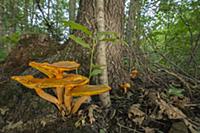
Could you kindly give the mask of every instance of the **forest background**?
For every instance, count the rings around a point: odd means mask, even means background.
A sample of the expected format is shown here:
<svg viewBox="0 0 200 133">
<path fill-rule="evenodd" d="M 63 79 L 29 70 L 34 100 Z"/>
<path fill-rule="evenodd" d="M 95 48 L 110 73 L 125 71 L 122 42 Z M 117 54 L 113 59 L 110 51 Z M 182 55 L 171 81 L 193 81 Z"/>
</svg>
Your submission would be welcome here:
<svg viewBox="0 0 200 133">
<path fill-rule="evenodd" d="M 200 107 L 195 104 L 199 104 L 200 74 L 200 0 L 120 0 L 116 2 L 115 0 L 105 0 L 104 4 L 105 14 L 105 26 L 106 36 L 112 37 L 105 41 L 108 46 L 106 53 L 107 58 L 108 76 L 108 83 L 113 89 L 113 94 L 118 94 L 120 84 L 128 82 L 134 87 L 131 89 L 143 87 L 146 88 L 156 88 L 155 90 L 159 92 L 163 92 L 167 95 L 173 96 L 184 97 L 190 99 L 191 103 L 196 105 L 194 110 L 187 112 L 191 118 L 199 116 L 193 114 Z M 6 88 L 8 83 L 10 85 L 9 77 L 14 74 L 35 73 L 34 71 L 29 69 L 27 65 L 29 61 L 35 60 L 38 61 L 47 61 L 51 62 L 61 60 L 67 60 L 69 59 L 78 61 L 82 66 L 80 73 L 89 76 L 90 69 L 90 57 L 88 54 L 87 44 L 92 44 L 93 39 L 87 39 L 87 32 L 83 33 L 86 26 L 95 36 L 97 25 L 96 17 L 97 7 L 94 0 L 15 0 L 0 0 L 0 46 L 1 80 L 2 88 Z M 130 79 L 129 75 L 133 70 L 137 70 L 138 74 L 136 79 Z M 73 25 L 81 24 L 82 28 L 74 28 Z M 102 73 L 96 70 L 96 75 L 91 75 L 94 77 Z M 70 28 L 69 21 L 74 22 Z M 97 79 L 93 78 L 92 82 L 95 83 Z M 5 96 L 5 93 L 2 92 L 2 96 Z M 173 101 L 169 97 L 168 101 Z"/>
</svg>

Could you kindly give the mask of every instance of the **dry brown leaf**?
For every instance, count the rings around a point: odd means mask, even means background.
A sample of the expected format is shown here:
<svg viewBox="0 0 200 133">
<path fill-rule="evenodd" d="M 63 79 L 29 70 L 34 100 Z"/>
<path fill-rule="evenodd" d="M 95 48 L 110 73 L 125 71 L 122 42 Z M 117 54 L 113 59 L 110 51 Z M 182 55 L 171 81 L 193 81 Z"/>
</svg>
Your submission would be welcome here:
<svg viewBox="0 0 200 133">
<path fill-rule="evenodd" d="M 5 132 L 7 130 L 9 130 L 22 127 L 23 123 L 21 120 L 15 123 L 11 122 L 8 122 L 8 126 L 7 124 L 6 126 L 1 129 L 3 130 L 0 130 L 0 131 Z"/>
<path fill-rule="evenodd" d="M 155 133 L 155 129 L 153 128 L 148 127 L 144 127 L 144 129 L 145 133 Z"/>
<path fill-rule="evenodd" d="M 169 99 L 172 100 L 173 104 L 174 105 L 179 108 L 182 109 L 186 109 L 184 108 L 188 106 L 186 105 L 188 105 L 190 101 L 189 98 L 185 97 L 181 97 L 181 98 L 177 96 L 174 96 Z"/>
<path fill-rule="evenodd" d="M 45 120 L 41 120 L 40 123 L 42 126 L 43 127 L 45 127 L 47 123 Z"/>
<path fill-rule="evenodd" d="M 88 110 L 88 115 L 90 124 L 93 124 L 96 120 L 93 114 L 93 111 L 99 107 L 96 105 L 91 105 Z"/>
<path fill-rule="evenodd" d="M 1 115 L 5 115 L 8 110 L 9 112 L 9 109 L 5 107 L 1 108 L 0 109 L 0 113 Z"/>
<path fill-rule="evenodd" d="M 139 109 L 140 105 L 138 104 L 134 104 L 129 108 L 128 113 L 128 117 L 134 122 L 139 125 L 141 125 L 143 122 L 145 117 L 145 113 Z"/>
<path fill-rule="evenodd" d="M 169 133 L 188 133 L 188 131 L 187 127 L 183 121 L 179 121 L 177 122 L 173 122 L 169 131 Z"/>
<path fill-rule="evenodd" d="M 174 106 L 170 104 L 169 104 L 160 98 L 160 96 L 158 92 L 156 101 L 157 105 L 161 108 L 160 109 L 159 113 L 162 114 L 167 115 L 169 119 L 185 119 L 186 117 L 186 116 L 181 110 Z"/>
<path fill-rule="evenodd" d="M 192 124 L 185 114 L 179 109 L 176 107 L 166 102 L 162 99 L 161 98 L 159 94 L 158 92 L 156 95 L 156 99 L 155 97 L 151 99 L 150 97 L 151 100 L 155 100 L 155 104 L 160 107 L 159 114 L 159 115 L 166 116 L 164 115 L 168 116 L 169 119 L 178 119 L 183 120 L 185 124 L 192 133 L 198 133 L 196 126 L 197 125 Z"/>
<path fill-rule="evenodd" d="M 85 126 L 86 120 L 86 116 L 81 116 L 78 121 L 75 122 L 75 126 L 76 128 Z"/>
</svg>

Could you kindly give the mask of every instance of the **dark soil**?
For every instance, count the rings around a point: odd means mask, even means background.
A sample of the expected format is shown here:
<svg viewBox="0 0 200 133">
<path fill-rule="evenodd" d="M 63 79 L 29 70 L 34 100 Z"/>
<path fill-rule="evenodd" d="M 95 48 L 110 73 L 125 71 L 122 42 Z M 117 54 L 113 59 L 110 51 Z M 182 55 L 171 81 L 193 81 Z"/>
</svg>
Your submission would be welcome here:
<svg viewBox="0 0 200 133">
<path fill-rule="evenodd" d="M 21 37 L 18 44 L 12 50 L 7 57 L 3 63 L 4 64 L 0 64 L 1 68 L 1 72 L 7 76 L 22 73 L 28 67 L 28 63 L 31 61 L 41 61 L 46 58 L 57 53 L 62 46 L 57 44 L 54 40 L 50 39 L 47 35 L 41 34 L 25 34 L 21 36 Z"/>
</svg>

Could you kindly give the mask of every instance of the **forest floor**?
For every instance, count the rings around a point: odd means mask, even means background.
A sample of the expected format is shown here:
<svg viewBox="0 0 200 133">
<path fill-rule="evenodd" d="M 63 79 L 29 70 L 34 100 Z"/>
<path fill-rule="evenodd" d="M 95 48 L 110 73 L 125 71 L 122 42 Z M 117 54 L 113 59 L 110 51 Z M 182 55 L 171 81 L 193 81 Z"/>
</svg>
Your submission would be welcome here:
<svg viewBox="0 0 200 133">
<path fill-rule="evenodd" d="M 31 91 L 24 87 L 18 84 L 13 81 L 8 81 L 7 83 L 1 84 L 0 97 L 0 132 L 4 133 L 29 132 L 36 132 L 40 133 L 45 132 L 55 133 L 53 132 L 63 133 L 70 132 L 77 133 L 81 132 L 90 133 L 110 133 L 139 132 L 152 133 L 156 132 L 163 133 L 161 132 L 168 133 L 166 132 L 175 133 L 188 133 L 190 129 L 188 131 L 189 126 L 193 126 L 195 129 L 195 124 L 193 120 L 199 121 L 200 112 L 197 107 L 192 109 L 188 108 L 182 109 L 185 113 L 184 113 L 175 106 L 167 102 L 159 97 L 159 92 L 150 88 L 145 88 L 148 90 L 136 89 L 137 88 L 131 89 L 125 94 L 122 92 L 117 95 L 111 96 L 112 104 L 111 108 L 104 109 L 100 107 L 97 98 L 94 98 L 91 103 L 84 104 L 76 115 L 65 117 L 61 116 L 57 109 L 54 105 L 47 102 L 37 96 L 34 91 Z M 185 114 L 186 113 L 190 115 L 190 117 L 186 117 Z M 186 126 L 184 122 L 185 120 L 187 124 L 191 124 Z M 179 103 L 179 106 L 183 105 L 184 103 Z M 183 98 L 178 101 L 182 101 L 183 102 Z"/>
<path fill-rule="evenodd" d="M 200 132 L 199 128 L 200 118 L 200 104 L 199 91 L 197 90 L 192 92 L 192 97 L 186 94 L 182 96 L 169 95 L 166 91 L 166 86 L 161 84 L 157 85 L 146 83 L 140 76 L 132 80 L 134 85 L 125 94 L 121 88 L 114 92 L 111 91 L 111 97 L 112 105 L 108 108 L 101 108 L 98 97 L 93 97 L 92 101 L 83 105 L 77 114 L 64 117 L 62 116 L 54 105 L 45 101 L 36 95 L 34 91 L 28 89 L 14 81 L 10 80 L 10 76 L 14 74 L 19 74 L 25 70 L 27 66 L 19 67 L 15 67 L 18 65 L 10 65 L 6 62 L 4 62 L 0 65 L 7 64 L 3 67 L 9 67 L 7 71 L 1 71 L 0 82 L 0 132 L 5 133 L 15 133 L 19 132 L 30 133 L 41 133 L 45 132 L 52 133 L 80 133 L 126 133 L 130 132 L 141 133 L 187 133 L 191 132 L 194 133 Z M 20 62 L 15 58 L 17 57 L 21 60 L 23 59 L 15 54 L 11 54 L 9 60 L 8 58 L 10 64 L 17 64 Z M 33 56 L 22 52 L 24 59 L 31 59 L 26 56 Z M 177 79 L 169 79 L 172 80 L 177 83 Z M 165 80 L 160 82 L 168 82 L 166 77 Z"/>
</svg>

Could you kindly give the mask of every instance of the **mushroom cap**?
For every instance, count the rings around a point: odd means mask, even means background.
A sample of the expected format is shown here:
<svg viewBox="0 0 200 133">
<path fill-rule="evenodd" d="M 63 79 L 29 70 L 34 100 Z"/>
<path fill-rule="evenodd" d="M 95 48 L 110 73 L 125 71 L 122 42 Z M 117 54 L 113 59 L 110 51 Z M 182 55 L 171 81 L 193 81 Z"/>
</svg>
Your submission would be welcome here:
<svg viewBox="0 0 200 133">
<path fill-rule="evenodd" d="M 50 70 L 57 71 L 68 71 L 75 70 L 80 67 L 80 64 L 79 64 L 74 61 L 58 61 L 60 62 L 52 63 L 52 64 L 45 62 L 44 63 L 30 62 L 29 65 L 36 68 L 37 69 L 39 69 L 40 66 L 42 68 L 48 70 L 52 71 Z"/>
<path fill-rule="evenodd" d="M 74 61 L 61 61 L 51 64 L 48 65 L 51 66 L 58 68 L 62 70 L 63 68 L 63 70 L 67 69 L 71 70 L 72 68 L 74 70 L 80 67 L 80 64 L 79 64 Z"/>
<path fill-rule="evenodd" d="M 11 79 L 15 80 L 27 87 L 29 88 L 33 88 L 33 86 L 31 86 L 30 87 L 29 82 L 35 78 L 31 75 L 27 75 L 23 76 L 12 76 Z"/>
<path fill-rule="evenodd" d="M 139 74 L 138 70 L 134 69 L 133 69 L 130 74 L 130 77 L 133 79 L 137 78 Z"/>
<path fill-rule="evenodd" d="M 119 86 L 122 88 L 130 88 L 131 87 L 130 83 L 123 83 Z"/>
<path fill-rule="evenodd" d="M 84 85 L 82 86 L 78 86 L 72 89 L 71 92 L 72 96 L 86 96 L 97 95 L 108 91 L 112 89 L 108 86 L 106 85 Z"/>
<path fill-rule="evenodd" d="M 65 78 L 61 79 L 51 78 L 47 78 L 41 79 L 39 78 L 35 78 L 31 75 L 23 76 L 14 76 L 11 78 L 19 82 L 25 86 L 29 88 L 35 89 L 38 88 L 44 88 L 61 87 L 70 86 L 74 87 L 75 86 L 87 84 L 89 81 L 89 79 L 88 78 L 81 75 L 75 74 L 67 74 Z"/>
</svg>

